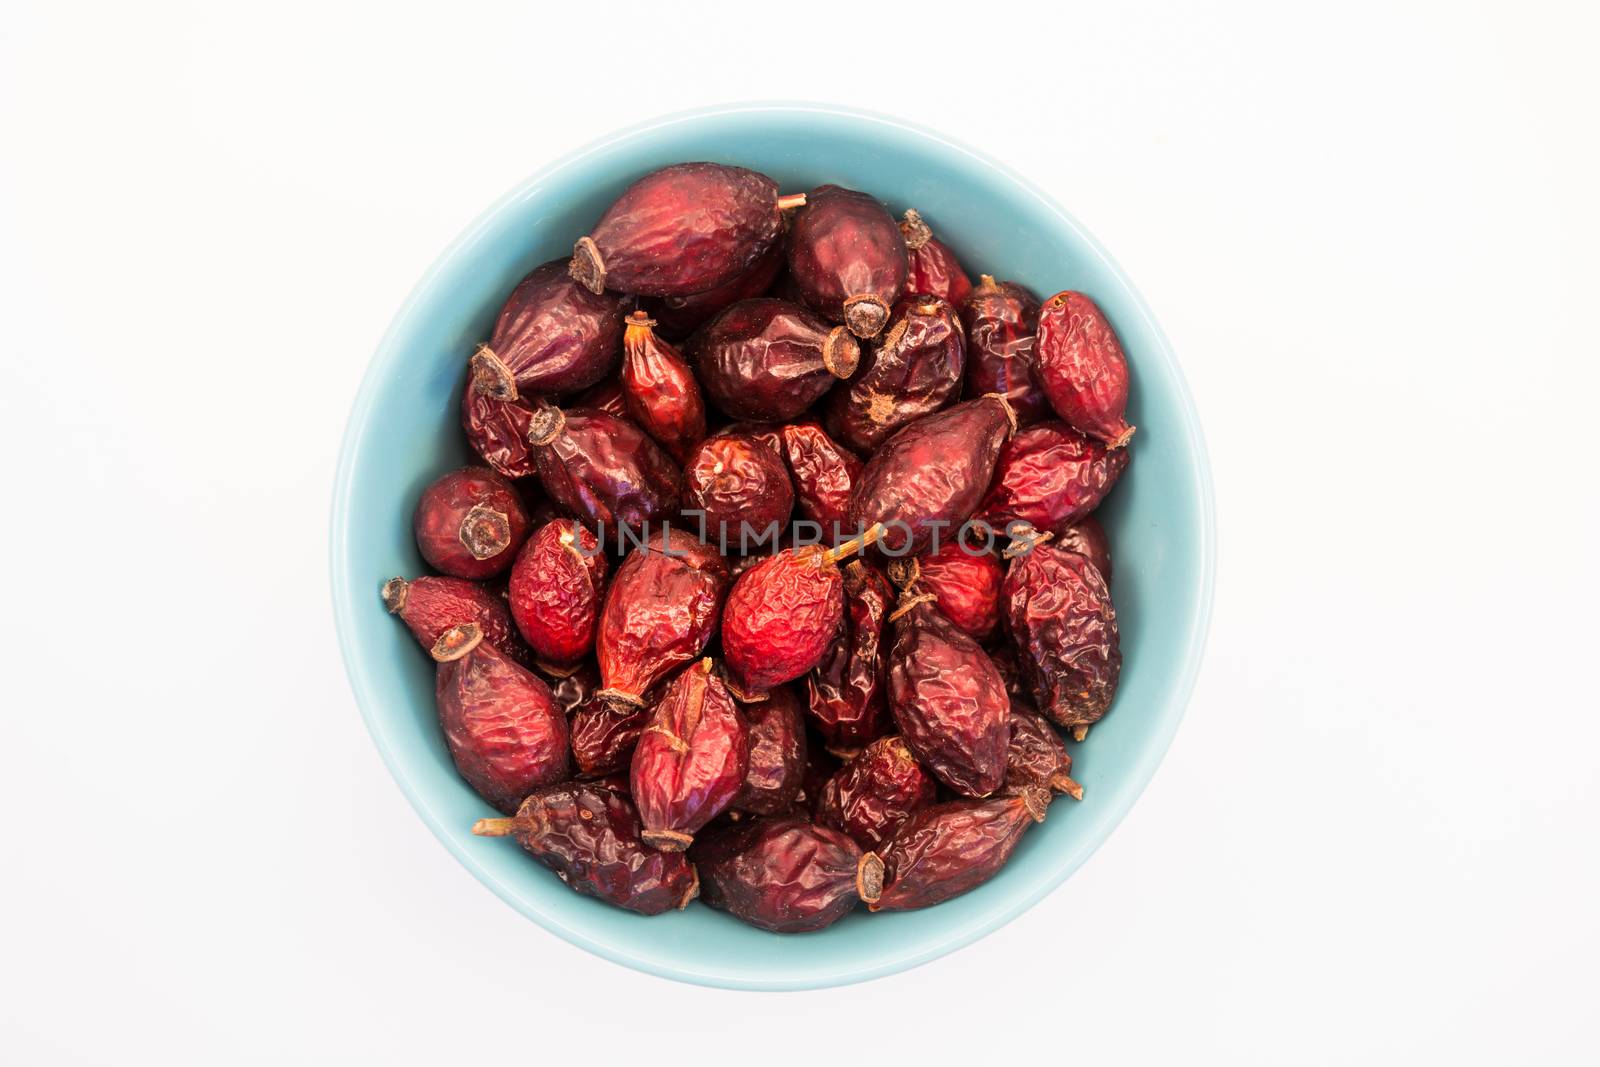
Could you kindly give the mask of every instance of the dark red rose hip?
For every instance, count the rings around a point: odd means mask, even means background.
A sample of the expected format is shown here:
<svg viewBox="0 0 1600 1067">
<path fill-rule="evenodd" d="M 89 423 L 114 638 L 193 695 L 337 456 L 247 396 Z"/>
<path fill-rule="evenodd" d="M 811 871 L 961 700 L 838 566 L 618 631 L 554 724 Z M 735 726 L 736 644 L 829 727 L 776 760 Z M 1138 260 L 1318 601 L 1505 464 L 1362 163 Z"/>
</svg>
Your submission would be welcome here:
<svg viewBox="0 0 1600 1067">
<path fill-rule="evenodd" d="M 659 851 L 645 846 L 641 841 L 642 827 L 635 807 L 625 794 L 595 782 L 569 782 L 540 789 L 527 797 L 512 818 L 479 820 L 472 833 L 482 836 L 515 836 L 522 847 L 575 891 L 646 916 L 684 908 L 698 893 L 697 871 L 682 853 Z"/>
<path fill-rule="evenodd" d="M 824 422 L 832 436 L 859 453 L 870 454 L 902 426 L 945 407 L 959 395 L 965 363 L 965 336 L 950 304 L 936 297 L 915 296 L 876 346 L 871 350 L 854 377 L 831 392 L 826 402 Z"/>
<path fill-rule="evenodd" d="M 1061 738 L 1047 720 L 1018 701 L 1013 701 L 1010 719 L 1010 730 L 1005 787 L 1006 792 L 1018 792 L 1030 786 L 1043 786 L 1082 801 L 1084 794 L 1083 787 L 1070 776 L 1072 760 Z"/>
<path fill-rule="evenodd" d="M 888 581 L 878 570 L 859 560 L 851 560 L 843 569 L 845 608 L 843 621 L 834 641 L 816 667 L 807 676 L 807 709 L 812 723 L 831 750 L 852 755 L 884 733 L 887 727 L 884 628 L 895 599 Z"/>
<path fill-rule="evenodd" d="M 788 687 L 778 686 L 771 689 L 763 700 L 742 706 L 749 739 L 749 761 L 743 785 L 732 805 L 733 810 L 756 815 L 774 815 L 791 811 L 800 793 L 808 760 L 805 724 L 799 701 Z"/>
<path fill-rule="evenodd" d="M 997 629 L 1000 619 L 1000 591 L 1005 571 L 993 553 L 946 539 L 937 552 L 918 557 L 894 559 L 889 564 L 891 579 L 902 588 L 918 583 L 920 590 L 935 595 L 938 608 L 950 621 L 979 642 L 987 641 Z"/>
<path fill-rule="evenodd" d="M 826 184 L 807 194 L 806 204 L 794 217 L 788 241 L 788 274 L 808 305 L 834 322 L 844 323 L 857 337 L 874 338 L 887 327 L 891 309 L 905 289 L 908 268 L 905 242 L 899 228 L 884 206 L 869 195 Z"/>
<path fill-rule="evenodd" d="M 548 521 L 529 537 L 513 564 L 508 590 L 509 606 L 518 628 L 545 668 L 559 674 L 574 670 L 592 650 L 608 566 L 597 537 L 573 519 Z"/>
<path fill-rule="evenodd" d="M 449 577 L 424 576 L 408 581 L 400 577 L 391 578 L 382 588 L 382 598 L 389 611 L 398 616 L 424 648 L 431 649 L 444 632 L 454 627 L 475 623 L 482 629 L 485 641 L 522 666 L 533 666 L 533 654 L 516 630 L 506 602 L 485 586 L 466 580 Z"/>
<path fill-rule="evenodd" d="M 731 418 L 764 421 L 786 421 L 803 413 L 830 390 L 834 382 L 855 373 L 860 356 L 859 342 L 843 327 L 833 327 L 805 308 L 782 300 L 765 298 L 740 301 L 724 310 L 693 335 L 685 347 L 710 402 Z"/>
<path fill-rule="evenodd" d="M 748 765 L 748 734 L 739 710 L 708 658 L 683 671 L 666 689 L 636 745 L 630 771 L 631 791 L 644 825 L 643 841 L 651 847 L 680 852 L 689 846 L 695 833 L 731 804 L 742 788 Z"/>
<path fill-rule="evenodd" d="M 700 389 L 689 366 L 675 348 L 656 337 L 653 331 L 654 321 L 637 310 L 626 319 L 620 385 L 627 414 L 681 464 L 706 435 L 706 412 Z"/>
<path fill-rule="evenodd" d="M 674 341 L 684 340 L 703 324 L 725 308 L 737 302 L 765 295 L 784 267 L 786 251 L 783 241 L 773 242 L 752 267 L 733 280 L 717 288 L 689 295 L 657 298 L 647 297 L 640 300 L 641 309 L 657 322 L 660 335 Z"/>
<path fill-rule="evenodd" d="M 862 851 L 848 836 L 836 830 L 812 825 L 802 816 L 788 816 L 729 826 L 695 847 L 693 857 L 702 879 L 701 900 L 759 928 L 782 933 L 812 932 L 833 924 L 862 902 L 876 901 L 881 890 L 882 864 L 877 854 Z"/>
<path fill-rule="evenodd" d="M 753 550 L 755 540 L 770 546 L 778 534 L 787 528 L 795 499 L 790 476 L 779 452 L 755 437 L 736 433 L 723 433 L 703 441 L 689 456 L 684 469 L 683 506 L 691 521 L 698 519 L 704 522 L 704 537 L 727 552 L 738 554 Z"/>
<path fill-rule="evenodd" d="M 570 407 L 597 410 L 620 419 L 630 418 L 620 378 L 610 378 L 577 396 Z"/>
<path fill-rule="evenodd" d="M 877 849 L 890 839 L 909 815 L 935 802 L 938 782 L 914 757 L 901 737 L 877 739 L 824 783 L 816 808 L 817 823 L 847 832 L 862 848 Z"/>
<path fill-rule="evenodd" d="M 450 754 L 460 774 L 482 797 L 502 812 L 514 812 L 523 797 L 537 788 L 565 778 L 568 765 L 568 723 L 544 682 L 483 641 L 483 630 L 471 623 L 445 631 L 431 651 L 438 664 L 435 702 Z"/>
<path fill-rule="evenodd" d="M 1102 526 L 1094 516 L 1090 515 L 1059 533 L 1054 542 L 1062 548 L 1084 556 L 1097 568 L 1108 587 L 1112 584 L 1113 567 L 1109 540 Z"/>
<path fill-rule="evenodd" d="M 915 209 L 906 211 L 899 225 L 907 249 L 908 273 L 906 292 L 934 295 L 959 308 L 971 290 L 972 283 L 949 248 L 934 237 L 931 229 Z"/>
<path fill-rule="evenodd" d="M 533 407 L 528 399 L 521 396 L 504 365 L 480 351 L 471 358 L 461 406 L 461 423 L 469 444 L 476 453 L 497 472 L 508 478 L 521 478 L 534 474 L 533 453 L 527 439 L 534 417 Z"/>
<path fill-rule="evenodd" d="M 797 510 L 801 518 L 818 524 L 824 544 L 834 544 L 848 536 L 848 506 L 854 483 L 864 466 L 857 456 L 836 442 L 815 422 L 785 424 L 781 429 L 781 443 L 794 486 Z"/>
<path fill-rule="evenodd" d="M 782 210 L 805 203 L 804 196 L 780 198 L 775 181 L 755 171 L 708 162 L 691 162 L 664 167 L 634 182 L 616 200 L 588 235 L 578 240 L 568 271 L 597 295 L 605 289 L 645 296 L 678 296 L 704 292 L 728 284 L 750 269 L 779 237 L 783 226 Z"/>
<path fill-rule="evenodd" d="M 568 673 L 544 673 L 544 677 L 558 706 L 568 716 L 570 725 L 571 717 L 578 708 L 593 698 L 600 687 L 598 670 L 592 660 L 588 660 Z"/>
<path fill-rule="evenodd" d="M 1128 449 L 1112 449 L 1060 422 L 1050 421 L 1027 428 L 1015 435 L 1002 450 L 991 487 L 981 503 L 976 516 L 1002 535 L 1010 523 L 1019 522 L 1058 534 L 1093 511 L 1114 486 L 1129 462 Z"/>
<path fill-rule="evenodd" d="M 557 507 L 608 537 L 615 537 L 619 525 L 636 530 L 678 511 L 680 470 L 657 444 L 633 423 L 595 410 L 574 409 L 565 412 L 547 404 L 535 409 L 528 437 L 540 483 Z"/>
<path fill-rule="evenodd" d="M 1062 291 L 1045 302 L 1040 311 L 1035 356 L 1037 377 L 1053 409 L 1068 425 L 1117 449 L 1126 445 L 1135 429 L 1124 420 L 1129 391 L 1129 371 L 1120 341 L 1100 309 L 1090 298 L 1080 292 Z"/>
<path fill-rule="evenodd" d="M 610 701 L 596 694 L 575 708 L 569 723 L 572 754 L 580 773 L 586 777 L 600 777 L 628 770 L 639 737 L 650 719 L 652 709 L 646 706 Z"/>
<path fill-rule="evenodd" d="M 622 302 L 613 294 L 591 292 L 568 276 L 566 261 L 552 261 L 534 270 L 513 289 L 498 317 L 489 342 L 478 351 L 484 358 L 498 362 L 504 373 L 522 394 L 554 394 L 576 392 L 594 385 L 616 368 L 622 335 Z"/>
<path fill-rule="evenodd" d="M 1032 787 L 1022 793 L 984 801 L 954 801 L 922 809 L 907 818 L 882 854 L 885 869 L 883 890 L 872 910 L 906 910 L 932 906 L 974 889 L 996 875 L 1010 857 L 1029 826 L 1044 820 L 1049 800 L 1048 791 Z"/>
<path fill-rule="evenodd" d="M 419 550 L 427 564 L 450 576 L 468 579 L 488 578 L 509 568 L 528 532 L 528 519 L 521 497 L 510 483 L 490 468 L 466 467 L 440 477 L 425 490 L 414 512 L 413 529 Z"/>
<path fill-rule="evenodd" d="M 1014 282 L 997 282 L 985 274 L 961 307 L 961 318 L 968 343 L 964 395 L 969 400 L 992 392 L 1005 395 L 1022 427 L 1054 415 L 1033 370 L 1040 301 L 1031 291 Z"/>
</svg>

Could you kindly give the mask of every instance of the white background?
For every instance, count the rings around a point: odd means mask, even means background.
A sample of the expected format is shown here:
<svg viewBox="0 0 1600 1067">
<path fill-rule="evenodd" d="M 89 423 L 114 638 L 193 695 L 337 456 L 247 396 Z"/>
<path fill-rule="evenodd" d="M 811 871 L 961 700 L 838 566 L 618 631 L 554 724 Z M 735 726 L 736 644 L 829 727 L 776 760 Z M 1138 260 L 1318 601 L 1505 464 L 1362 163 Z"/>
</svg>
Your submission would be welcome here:
<svg viewBox="0 0 1600 1067">
<path fill-rule="evenodd" d="M 22 4 L 0 18 L 0 363 L 0 438 L 6 465 L 0 610 L 7 662 L 0 741 L 0 1059 L 10 1063 L 477 1063 L 780 1061 L 1104 1063 L 1594 1062 L 1600 920 L 1596 532 L 1596 28 L 1582 4 L 1021 5 L 600 5 Z M 1051 191 L 1105 242 L 1144 291 L 1185 365 L 1209 436 L 1221 523 L 1217 605 L 1207 661 L 1185 723 L 1159 776 L 1121 829 L 1069 883 L 1008 928 L 936 964 L 864 986 L 809 994 L 748 995 L 677 986 L 588 957 L 512 912 L 447 856 L 408 808 L 363 730 L 337 658 L 327 593 L 325 531 L 335 452 L 350 399 L 386 321 L 438 251 L 495 196 L 547 161 L 617 127 L 684 106 L 784 96 L 860 105 L 930 124 L 1010 163 Z"/>
</svg>

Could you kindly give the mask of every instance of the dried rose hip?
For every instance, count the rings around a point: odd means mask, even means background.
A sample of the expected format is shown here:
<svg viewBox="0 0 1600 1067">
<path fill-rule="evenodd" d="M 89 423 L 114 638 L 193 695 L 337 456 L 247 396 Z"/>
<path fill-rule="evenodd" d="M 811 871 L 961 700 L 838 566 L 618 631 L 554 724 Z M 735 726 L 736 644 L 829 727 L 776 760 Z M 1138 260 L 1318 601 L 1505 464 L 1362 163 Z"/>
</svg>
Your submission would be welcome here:
<svg viewBox="0 0 1600 1067">
<path fill-rule="evenodd" d="M 588 235 L 578 240 L 569 269 L 572 276 L 596 294 L 606 289 L 646 296 L 678 296 L 704 292 L 728 284 L 750 269 L 783 232 L 782 210 L 805 203 L 805 196 L 779 197 L 775 181 L 755 171 L 708 162 L 693 162 L 664 167 L 632 183 L 611 206 Z"/>
<path fill-rule="evenodd" d="M 1059 533 L 1055 541 L 1061 548 L 1085 556 L 1097 569 L 1109 588 L 1112 581 L 1113 568 L 1109 540 L 1102 526 L 1094 516 L 1090 515 Z"/>
<path fill-rule="evenodd" d="M 1012 551 L 1023 550 L 1012 559 L 1001 594 L 1007 606 L 1006 624 L 1014 645 L 1023 679 L 1040 711 L 1059 726 L 1070 728 L 1079 740 L 1109 709 L 1120 677 L 1121 661 L 1116 613 L 1104 578 L 1087 558 L 1047 543 L 1049 532 L 1013 545 Z"/>
<path fill-rule="evenodd" d="M 819 663 L 830 648 L 843 616 L 843 578 L 837 562 L 873 543 L 883 532 L 876 526 L 863 535 L 829 550 L 816 545 L 789 549 L 762 560 L 741 575 L 730 590 L 723 614 L 722 645 L 726 663 L 741 690 L 752 695 L 803 676 Z"/>
<path fill-rule="evenodd" d="M 914 297 L 848 383 L 832 391 L 827 399 L 824 420 L 829 432 L 842 443 L 860 453 L 871 453 L 902 426 L 941 409 L 958 396 L 965 362 L 965 339 L 951 304 L 936 297 Z"/>
<path fill-rule="evenodd" d="M 800 793 L 808 763 L 805 724 L 799 701 L 788 687 L 778 686 L 769 691 L 763 700 L 742 707 L 749 739 L 749 762 L 743 785 L 732 805 L 733 810 L 756 815 L 773 815 L 791 811 Z"/>
<path fill-rule="evenodd" d="M 1010 731 L 1005 788 L 1007 792 L 1018 792 L 1029 786 L 1047 787 L 1082 801 L 1084 794 L 1083 786 L 1070 777 L 1072 761 L 1064 743 L 1050 723 L 1037 713 L 1014 701 L 1010 718 Z"/>
<path fill-rule="evenodd" d="M 636 529 L 677 512 L 680 471 L 660 447 L 633 423 L 598 411 L 577 409 L 565 412 L 548 404 L 535 409 L 528 437 L 540 483 L 551 499 L 565 512 L 604 534 L 621 526 Z"/>
<path fill-rule="evenodd" d="M 732 418 L 782 422 L 798 416 L 828 392 L 834 382 L 855 372 L 860 356 L 859 342 L 842 327 L 832 327 L 805 308 L 773 298 L 743 300 L 728 307 L 694 334 L 686 346 L 708 400 Z"/>
<path fill-rule="evenodd" d="M 977 643 L 942 614 L 934 604 L 934 595 L 913 584 L 906 589 L 900 605 L 892 615 L 895 636 L 887 657 L 888 705 L 909 748 L 945 785 L 963 795 L 983 798 L 1004 783 L 1010 702 L 1002 676 Z"/>
<path fill-rule="evenodd" d="M 658 442 L 678 463 L 683 463 L 694 448 L 706 435 L 706 412 L 700 389 L 689 366 L 675 348 L 656 337 L 652 329 L 656 323 L 642 312 L 634 311 L 626 321 L 620 382 L 627 414 Z"/>
<path fill-rule="evenodd" d="M 1013 437 L 1002 450 L 991 487 L 979 506 L 977 517 L 1001 533 L 1014 521 L 1057 534 L 1093 511 L 1114 486 L 1129 462 L 1128 449 L 1112 449 L 1060 422 L 1050 421 L 1024 429 Z"/>
<path fill-rule="evenodd" d="M 533 666 L 533 654 L 516 630 L 506 603 L 497 595 L 482 585 L 458 578 L 426 576 L 408 581 L 400 577 L 391 578 L 382 588 L 382 598 L 390 613 L 397 615 L 424 648 L 431 648 L 446 630 L 473 622 L 482 629 L 485 641 L 522 666 Z"/>
<path fill-rule="evenodd" d="M 852 488 L 862 469 L 862 460 L 836 442 L 815 422 L 785 424 L 781 429 L 781 446 L 794 484 L 797 510 L 801 518 L 821 526 L 823 542 L 832 544 L 844 539 Z"/>
<path fill-rule="evenodd" d="M 883 892 L 872 910 L 908 910 L 934 905 L 974 889 L 999 872 L 1030 825 L 1044 820 L 1050 794 L 1045 790 L 1031 787 L 1020 794 L 982 801 L 963 800 L 939 804 L 920 810 L 907 818 L 882 854 L 885 868 Z"/>
<path fill-rule="evenodd" d="M 570 406 L 576 408 L 598 410 L 617 418 L 630 418 L 620 378 L 611 378 L 579 395 Z"/>
<path fill-rule="evenodd" d="M 683 505 L 687 513 L 698 513 L 704 523 L 704 535 L 727 551 L 742 553 L 749 549 L 748 540 L 762 537 L 767 545 L 777 533 L 787 527 L 795 500 L 790 476 L 779 453 L 753 436 L 723 433 L 705 440 L 689 457 L 684 469 Z"/>
<path fill-rule="evenodd" d="M 861 901 L 875 902 L 881 889 L 882 861 L 873 852 L 864 853 L 845 833 L 811 824 L 802 815 L 740 823 L 718 831 L 695 849 L 694 858 L 702 880 L 702 901 L 759 928 L 782 933 L 811 932 L 828 926 L 853 910 Z"/>
<path fill-rule="evenodd" d="M 1041 308 L 1035 349 L 1036 375 L 1053 409 L 1068 425 L 1117 449 L 1125 446 L 1135 431 L 1124 419 L 1129 390 L 1129 372 L 1121 344 L 1105 316 L 1090 298 L 1079 292 L 1064 291 L 1048 299 Z"/>
<path fill-rule="evenodd" d="M 510 576 L 509 604 L 518 628 L 546 668 L 558 674 L 575 669 L 593 649 L 595 630 L 603 596 L 607 562 L 596 536 L 574 520 L 553 520 L 534 531 L 518 554 Z"/>
<path fill-rule="evenodd" d="M 507 478 L 520 478 L 534 474 L 533 453 L 526 439 L 535 414 L 529 400 L 520 396 L 504 365 L 480 352 L 471 359 L 462 401 L 461 422 L 470 446 L 496 471 Z"/>
<path fill-rule="evenodd" d="M 498 316 L 490 341 L 478 351 L 486 359 L 496 361 L 504 375 L 513 381 L 520 394 L 549 394 L 575 392 L 594 385 L 616 368 L 622 331 L 622 302 L 615 294 L 591 292 L 568 276 L 565 261 L 551 261 L 534 270 L 514 288 Z"/>
<path fill-rule="evenodd" d="M 564 674 L 547 674 L 546 681 L 557 704 L 570 719 L 576 710 L 594 697 L 600 686 L 598 671 L 591 660 Z"/>
<path fill-rule="evenodd" d="M 843 568 L 845 607 L 843 622 L 829 650 L 807 677 L 808 714 L 830 749 L 853 754 L 886 730 L 885 652 L 882 639 L 885 622 L 895 600 L 889 583 L 880 572 L 860 560 L 853 560 Z"/>
<path fill-rule="evenodd" d="M 938 784 L 933 776 L 919 763 L 899 736 L 877 739 L 830 778 L 822 788 L 815 813 L 818 823 L 847 833 L 863 848 L 876 849 L 890 839 L 910 814 L 935 802 Z"/>
<path fill-rule="evenodd" d="M 653 532 L 645 545 L 636 549 L 619 568 L 609 587 L 596 636 L 596 653 L 604 688 L 600 694 L 616 702 L 641 706 L 648 691 L 674 668 L 698 658 L 715 631 L 728 578 L 726 566 L 716 551 L 682 530 L 668 528 Z"/>
<path fill-rule="evenodd" d="M 786 250 L 782 240 L 773 242 L 752 267 L 728 283 L 707 291 L 682 296 L 641 298 L 641 308 L 658 323 L 658 333 L 676 342 L 685 339 L 704 323 L 731 304 L 764 295 L 768 291 L 784 266 Z"/>
<path fill-rule="evenodd" d="M 972 283 L 949 248 L 934 238 L 931 229 L 916 210 L 906 210 L 899 226 L 907 248 L 908 264 L 907 292 L 935 295 L 959 308 L 971 290 Z"/>
<path fill-rule="evenodd" d="M 950 536 L 971 516 L 989 484 L 1003 444 L 1014 426 L 1008 403 L 995 393 L 922 418 L 901 429 L 868 461 L 853 492 L 849 514 L 853 529 L 880 522 L 889 527 L 882 541 L 884 551 L 894 555 L 919 554 L 928 550 L 935 535 Z"/>
<path fill-rule="evenodd" d="M 577 892 L 644 915 L 653 915 L 685 907 L 699 892 L 695 867 L 680 853 L 658 851 L 642 845 L 640 820 L 634 805 L 625 794 L 597 782 L 572 781 L 543 788 L 527 797 L 513 818 L 479 820 L 472 833 L 482 836 L 514 835 L 523 848 Z"/>
<path fill-rule="evenodd" d="M 440 477 L 425 490 L 414 513 L 413 526 L 417 545 L 424 559 L 432 567 L 451 576 L 466 579 L 484 579 L 507 569 L 528 534 L 528 518 L 520 496 L 511 484 L 490 468 L 466 467 Z"/>
<path fill-rule="evenodd" d="M 577 707 L 570 721 L 571 746 L 574 760 L 581 774 L 587 777 L 600 777 L 628 770 L 637 741 L 651 717 L 651 709 L 646 706 L 614 702 L 595 695 Z"/>
<path fill-rule="evenodd" d="M 961 307 L 961 318 L 967 341 L 967 352 L 964 396 L 970 399 L 997 392 L 1007 397 L 1022 427 L 1054 415 L 1040 386 L 1034 369 L 1034 351 L 1040 303 L 1036 295 L 1014 282 L 997 282 L 985 274 Z"/>
<path fill-rule="evenodd" d="M 437 662 L 436 705 L 449 750 L 460 775 L 485 799 L 503 812 L 515 811 L 522 798 L 537 787 L 561 780 L 568 773 L 568 723 L 544 682 L 484 641 L 482 628 L 473 622 L 446 631 L 430 651 Z"/>
<path fill-rule="evenodd" d="M 748 764 L 748 733 L 737 706 L 707 658 L 681 673 L 666 689 L 636 745 L 630 771 L 631 791 L 645 827 L 642 840 L 653 848 L 680 852 L 689 846 L 695 833 L 730 805 L 743 786 Z"/>
<path fill-rule="evenodd" d="M 934 594 L 940 612 L 962 630 L 980 642 L 988 640 L 998 627 L 1000 616 L 1000 591 L 1005 571 L 993 554 L 968 547 L 955 541 L 944 541 L 937 552 L 918 557 L 894 559 L 889 564 L 890 577 L 898 586 L 907 587 L 916 583 L 922 591 Z"/>
<path fill-rule="evenodd" d="M 835 322 L 842 322 L 856 335 L 863 338 L 875 337 L 888 325 L 891 309 L 904 290 L 908 271 L 906 245 L 899 228 L 884 206 L 867 194 L 826 184 L 807 194 L 806 205 L 795 215 L 788 240 L 788 272 L 808 305 Z"/>
</svg>

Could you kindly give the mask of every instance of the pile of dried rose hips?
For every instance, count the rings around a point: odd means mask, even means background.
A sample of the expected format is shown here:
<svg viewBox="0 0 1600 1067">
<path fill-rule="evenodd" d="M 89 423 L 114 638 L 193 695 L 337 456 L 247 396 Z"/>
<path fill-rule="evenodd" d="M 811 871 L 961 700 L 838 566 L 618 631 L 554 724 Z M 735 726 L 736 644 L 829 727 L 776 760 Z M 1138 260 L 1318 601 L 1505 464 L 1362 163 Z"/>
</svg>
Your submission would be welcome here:
<svg viewBox="0 0 1600 1067">
<path fill-rule="evenodd" d="M 443 576 L 388 581 L 382 597 L 437 661 L 436 707 L 458 771 L 504 817 L 480 820 L 474 833 L 511 836 L 575 890 L 647 915 L 683 907 L 695 896 L 756 926 L 785 933 L 821 929 L 864 902 L 873 910 L 924 908 L 992 878 L 1057 792 L 1082 797 L 1059 726 L 1079 741 L 1111 705 L 1121 666 L 1107 537 L 1091 515 L 1128 464 L 1127 365 L 1112 327 L 1087 295 L 1062 291 L 1041 304 L 1024 286 L 983 276 L 976 288 L 914 210 L 898 222 L 871 196 L 830 185 L 787 197 L 763 174 L 708 162 L 654 171 L 628 188 L 565 260 L 538 267 L 511 291 L 488 342 L 471 357 L 461 415 L 470 444 L 488 465 L 447 473 L 422 494 L 413 531 L 424 560 Z"/>
</svg>

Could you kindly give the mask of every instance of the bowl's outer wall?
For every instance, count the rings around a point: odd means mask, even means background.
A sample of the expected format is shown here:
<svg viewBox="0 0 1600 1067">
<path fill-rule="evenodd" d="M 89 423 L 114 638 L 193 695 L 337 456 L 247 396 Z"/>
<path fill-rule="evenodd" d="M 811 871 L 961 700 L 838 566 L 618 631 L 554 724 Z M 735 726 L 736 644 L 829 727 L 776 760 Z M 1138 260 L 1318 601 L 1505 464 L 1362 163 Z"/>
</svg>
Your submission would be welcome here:
<svg viewBox="0 0 1600 1067">
<path fill-rule="evenodd" d="M 348 428 L 334 495 L 332 570 L 338 630 L 357 700 L 385 760 L 427 824 L 470 870 L 512 905 L 557 934 L 618 962 L 670 977 L 734 988 L 804 989 L 880 976 L 931 959 L 980 936 L 1020 913 L 1067 877 L 1119 822 L 1156 768 L 1182 714 L 1205 641 L 1213 563 L 1210 487 L 1200 432 L 1183 380 L 1156 325 L 1125 277 L 1076 223 L 1019 178 L 968 150 L 895 120 L 826 108 L 775 105 L 674 117 L 612 138 L 544 171 L 488 212 L 435 265 L 399 313 L 368 372 Z M 562 256 L 628 182 L 657 167 L 680 160 L 712 160 L 752 167 L 776 177 L 786 193 L 832 182 L 872 192 L 897 212 L 914 205 L 969 269 L 1023 282 L 1043 296 L 1067 287 L 1087 292 L 1102 306 L 1125 344 L 1132 370 L 1133 463 L 1101 513 L 1113 543 L 1125 670 L 1112 712 L 1075 751 L 1074 773 L 1088 792 L 1082 804 L 1059 800 L 996 879 L 970 894 L 924 912 L 855 914 L 821 934 L 783 938 L 747 927 L 703 906 L 647 920 L 574 894 L 507 840 L 472 838 L 468 827 L 490 810 L 457 776 L 439 735 L 433 703 L 433 667 L 406 630 L 383 611 L 378 588 L 389 576 L 425 573 L 409 531 L 412 505 L 431 478 L 470 459 L 457 420 L 466 357 L 488 334 L 505 292 L 537 264 Z"/>
</svg>

